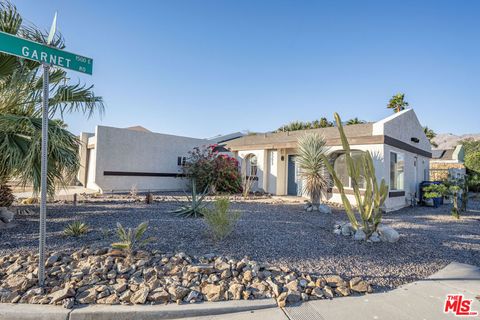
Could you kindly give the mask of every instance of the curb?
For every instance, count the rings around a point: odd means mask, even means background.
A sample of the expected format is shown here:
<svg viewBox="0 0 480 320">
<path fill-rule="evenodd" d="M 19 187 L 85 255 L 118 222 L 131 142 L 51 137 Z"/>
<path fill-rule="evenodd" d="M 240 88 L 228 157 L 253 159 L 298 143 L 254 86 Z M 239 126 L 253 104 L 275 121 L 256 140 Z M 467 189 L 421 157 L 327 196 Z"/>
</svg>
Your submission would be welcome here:
<svg viewBox="0 0 480 320">
<path fill-rule="evenodd" d="M 0 320 L 124 320 L 139 319 L 143 320 L 170 319 L 176 319 L 189 317 L 210 316 L 272 308 L 278 308 L 274 299 L 262 299 L 260 300 L 236 300 L 220 302 L 206 302 L 193 304 L 175 305 L 177 304 L 159 305 L 135 305 L 131 306 L 119 305 L 91 305 L 77 307 L 71 310 L 66 309 L 60 306 L 21 304 L 0 304 Z"/>
</svg>

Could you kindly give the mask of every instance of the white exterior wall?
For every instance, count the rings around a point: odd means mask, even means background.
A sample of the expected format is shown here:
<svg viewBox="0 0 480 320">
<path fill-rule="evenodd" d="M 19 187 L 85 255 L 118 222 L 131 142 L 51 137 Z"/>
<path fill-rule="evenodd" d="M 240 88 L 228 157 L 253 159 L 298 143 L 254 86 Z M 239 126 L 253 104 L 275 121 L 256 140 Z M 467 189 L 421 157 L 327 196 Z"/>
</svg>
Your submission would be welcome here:
<svg viewBox="0 0 480 320">
<path fill-rule="evenodd" d="M 104 171 L 138 172 L 161 173 L 181 173 L 181 168 L 177 163 L 178 156 L 186 156 L 194 147 L 207 144 L 207 140 L 148 132 L 102 126 L 97 126 L 95 134 L 95 149 L 90 151 L 95 153 L 94 162 L 89 164 L 94 170 L 94 181 L 88 181 L 87 187 L 92 187 L 102 192 L 122 192 L 129 191 L 134 186 L 140 191 L 173 191 L 184 190 L 186 179 L 172 177 L 118 176 L 105 176 Z"/>
<path fill-rule="evenodd" d="M 278 154 L 277 150 L 268 150 L 268 185 L 267 192 L 271 194 L 276 194 L 277 186 L 277 174 L 278 176 L 277 170 Z"/>
<path fill-rule="evenodd" d="M 238 159 L 240 166 L 245 166 L 245 159 L 249 156 L 253 154 L 257 157 L 257 176 L 258 180 L 253 186 L 253 191 L 257 191 L 259 189 L 267 190 L 266 185 L 264 185 L 264 180 L 265 182 L 264 176 L 266 159 L 264 150 L 247 150 L 243 151 L 238 151 Z"/>
</svg>

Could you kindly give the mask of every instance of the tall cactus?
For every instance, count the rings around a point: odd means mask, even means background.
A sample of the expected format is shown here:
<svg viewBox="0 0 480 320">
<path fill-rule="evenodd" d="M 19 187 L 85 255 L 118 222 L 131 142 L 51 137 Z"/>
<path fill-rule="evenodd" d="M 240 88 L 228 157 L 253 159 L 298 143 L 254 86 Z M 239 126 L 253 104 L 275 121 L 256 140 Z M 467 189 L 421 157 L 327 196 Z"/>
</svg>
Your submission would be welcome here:
<svg viewBox="0 0 480 320">
<path fill-rule="evenodd" d="M 352 226 L 356 230 L 362 228 L 368 239 L 376 229 L 382 218 L 382 212 L 381 208 L 385 201 L 388 193 L 388 187 L 382 178 L 380 185 L 377 182 L 373 161 L 369 151 L 364 152 L 359 161 L 354 161 L 351 155 L 351 149 L 345 134 L 340 117 L 336 112 L 334 115 L 340 135 L 346 158 L 347 170 L 351 180 L 352 187 L 356 201 L 359 214 L 361 219 L 360 224 L 350 202 L 345 193 L 344 187 L 341 181 L 338 177 L 332 165 L 324 155 L 324 161 L 327 169 L 333 179 L 335 185 L 339 191 L 347 214 Z M 361 194 L 360 183 L 361 180 L 365 180 L 365 192 L 363 198 Z"/>
</svg>

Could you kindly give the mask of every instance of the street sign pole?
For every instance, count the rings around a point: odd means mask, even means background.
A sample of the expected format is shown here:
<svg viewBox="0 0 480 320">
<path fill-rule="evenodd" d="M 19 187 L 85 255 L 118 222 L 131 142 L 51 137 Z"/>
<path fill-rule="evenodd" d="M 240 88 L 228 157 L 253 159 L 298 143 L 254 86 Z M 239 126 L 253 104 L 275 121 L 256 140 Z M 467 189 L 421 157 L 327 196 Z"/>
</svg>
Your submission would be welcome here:
<svg viewBox="0 0 480 320">
<path fill-rule="evenodd" d="M 43 79 L 42 112 L 42 132 L 41 155 L 41 189 L 40 212 L 39 235 L 39 261 L 38 272 L 39 286 L 43 287 L 45 283 L 45 262 L 46 232 L 46 213 L 47 191 L 47 176 L 48 132 L 48 123 L 49 117 L 48 113 L 49 95 L 49 72 L 50 66 L 46 64 L 43 64 Z"/>
<path fill-rule="evenodd" d="M 43 84 L 42 107 L 42 131 L 41 154 L 41 188 L 39 235 L 39 257 L 38 274 L 39 286 L 43 287 L 45 283 L 46 220 L 47 214 L 47 165 L 48 145 L 49 97 L 49 71 L 52 66 L 75 71 L 91 75 L 93 67 L 93 59 L 67 52 L 51 46 L 56 30 L 56 24 L 57 16 L 56 12 L 53 21 L 46 44 L 39 43 L 0 31 L 0 52 L 41 63 L 43 67 Z"/>
</svg>

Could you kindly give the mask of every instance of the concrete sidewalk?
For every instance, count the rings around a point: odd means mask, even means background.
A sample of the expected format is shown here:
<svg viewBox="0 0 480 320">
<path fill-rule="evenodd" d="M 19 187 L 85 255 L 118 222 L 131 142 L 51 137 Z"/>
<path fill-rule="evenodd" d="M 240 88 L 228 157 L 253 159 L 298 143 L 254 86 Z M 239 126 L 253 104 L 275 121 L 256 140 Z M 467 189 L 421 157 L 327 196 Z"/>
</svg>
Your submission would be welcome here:
<svg viewBox="0 0 480 320">
<path fill-rule="evenodd" d="M 445 298 L 447 294 L 462 294 L 468 299 L 474 299 L 472 310 L 480 312 L 480 302 L 474 298 L 480 294 L 480 267 L 456 263 L 452 263 L 445 268 L 427 279 L 408 284 L 390 292 L 360 296 L 311 301 L 295 306 L 290 306 L 284 309 L 277 308 L 274 299 L 218 302 L 214 303 L 188 304 L 179 306 L 174 304 L 149 306 L 138 305 L 134 306 L 118 306 L 94 305 L 68 310 L 61 307 L 52 306 L 17 304 L 0 304 L 0 320 L 14 319 L 19 320 L 91 320 L 121 320 L 139 319 L 146 320 L 163 319 L 218 320 L 222 319 L 243 320 L 255 319 L 262 320 L 305 320 L 309 319 L 330 320 L 369 320 L 373 319 L 384 320 L 418 320 L 459 319 L 452 314 L 443 314 Z M 469 319 L 480 319 L 479 315 Z"/>
<path fill-rule="evenodd" d="M 368 320 L 373 319 L 384 320 L 413 320 L 422 319 L 426 320 L 459 319 L 452 314 L 444 314 L 443 309 L 447 294 L 462 294 L 469 299 L 474 299 L 472 309 L 479 312 L 479 316 L 472 319 L 480 319 L 480 301 L 474 298 L 480 294 L 480 267 L 457 263 L 452 263 L 427 279 L 402 286 L 390 292 L 363 296 L 334 299 L 332 301 L 324 300 L 311 301 L 298 306 L 288 307 L 284 310 L 288 317 L 293 320 L 316 319 L 326 320 L 335 319 L 345 319 Z"/>
</svg>

